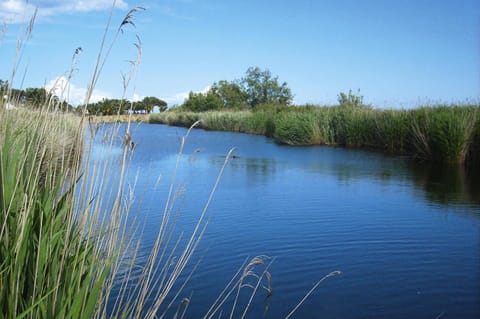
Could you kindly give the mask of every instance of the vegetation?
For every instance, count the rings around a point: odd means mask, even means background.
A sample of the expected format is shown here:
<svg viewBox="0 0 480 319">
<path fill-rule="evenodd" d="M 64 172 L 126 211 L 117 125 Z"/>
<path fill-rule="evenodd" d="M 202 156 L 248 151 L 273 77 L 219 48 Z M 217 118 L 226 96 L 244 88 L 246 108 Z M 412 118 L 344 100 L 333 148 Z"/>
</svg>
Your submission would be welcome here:
<svg viewBox="0 0 480 319">
<path fill-rule="evenodd" d="M 145 113 L 147 114 L 152 112 L 155 107 L 157 107 L 159 112 L 164 112 L 167 108 L 167 103 L 159 98 L 153 97 L 144 97 L 141 101 L 129 102 L 123 99 L 104 99 L 98 102 L 92 103 L 88 103 L 86 106 L 81 104 L 80 109 L 87 108 L 89 115 L 124 115 L 128 113 L 138 114 Z"/>
<path fill-rule="evenodd" d="M 363 102 L 363 97 L 364 96 L 360 95 L 360 91 L 359 89 L 357 94 L 353 94 L 352 90 L 349 90 L 348 96 L 345 92 L 340 92 L 337 99 L 340 106 L 351 107 L 358 107 L 365 106 Z"/>
<path fill-rule="evenodd" d="M 412 156 L 420 160 L 450 163 L 478 163 L 479 155 L 480 109 L 479 105 L 464 105 L 460 106 L 448 105 L 431 106 L 410 110 L 380 110 L 363 106 L 362 100 L 354 97 L 351 93 L 345 96 L 345 103 L 339 106 L 325 107 L 306 106 L 302 107 L 280 107 L 269 105 L 258 106 L 255 110 L 238 112 L 216 111 L 202 113 L 184 112 L 167 112 L 163 114 L 152 114 L 149 122 L 172 125 L 187 126 L 196 121 L 201 120 L 201 127 L 208 129 L 241 132 L 271 136 L 279 143 L 291 145 L 337 145 L 351 147 L 363 147 Z"/>
<path fill-rule="evenodd" d="M 278 77 L 274 77 L 269 70 L 262 70 L 257 67 L 252 67 L 247 70 L 244 78 L 230 82 L 224 80 L 214 83 L 206 93 L 198 93 L 190 92 L 188 97 L 184 103 L 179 107 L 180 110 L 185 111 L 202 112 L 216 110 L 238 110 L 251 108 L 255 108 L 263 104 L 271 104 L 281 106 L 291 105 L 293 96 L 286 82 L 279 84 Z"/>
<path fill-rule="evenodd" d="M 65 111 L 74 111 L 75 109 L 73 106 L 66 102 L 60 100 L 60 98 L 51 92 L 47 92 L 44 88 L 26 88 L 25 90 L 12 88 L 9 84 L 9 82 L 0 79 L 0 101 L 3 101 L 7 96 L 9 100 L 4 102 L 16 106 L 21 106 L 25 108 L 38 109 L 47 104 L 54 105 L 60 110 Z"/>
<path fill-rule="evenodd" d="M 82 236 L 82 230 L 73 218 L 73 180 L 66 178 L 75 172 L 80 146 L 77 133 L 80 121 L 72 116 L 55 113 L 36 112 L 20 110 L 5 111 L 2 106 L 0 130 L 0 311 L 1 318 L 13 318 L 26 316 L 30 318 L 77 317 L 92 315 L 98 294 L 103 283 L 102 279 L 108 270 L 108 264 L 100 269 L 98 265 L 99 254 L 94 252 L 97 247 L 86 237 Z"/>
</svg>

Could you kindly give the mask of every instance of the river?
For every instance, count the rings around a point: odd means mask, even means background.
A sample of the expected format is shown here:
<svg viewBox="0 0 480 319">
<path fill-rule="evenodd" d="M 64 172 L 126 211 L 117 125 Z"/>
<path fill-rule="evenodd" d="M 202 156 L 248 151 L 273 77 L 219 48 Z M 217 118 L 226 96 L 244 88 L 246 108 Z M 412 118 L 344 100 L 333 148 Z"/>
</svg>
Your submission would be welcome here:
<svg viewBox="0 0 480 319">
<path fill-rule="evenodd" d="M 413 162 L 405 158 L 368 151 L 329 147 L 293 147 L 281 146 L 262 136 L 193 130 L 187 140 L 174 185 L 185 189 L 177 205 L 180 214 L 174 234 L 191 233 L 229 150 L 235 146 L 234 156 L 229 160 L 207 213 L 208 227 L 192 261 L 192 267 L 199 261 L 198 266 L 181 294 L 191 299 L 187 312 L 187 318 L 199 318 L 205 313 L 245 259 L 260 255 L 269 255 L 272 293 L 260 288 L 247 318 L 283 318 L 293 308 L 319 279 L 333 271 L 342 272 L 322 282 L 296 313 L 296 318 L 480 318 L 480 178 L 457 168 L 441 168 Z M 132 124 L 132 137 L 136 146 L 129 156 L 128 182 L 135 185 L 133 207 L 143 228 L 140 256 L 145 255 L 152 246 L 161 220 L 181 138 L 187 132 L 183 128 L 144 124 Z M 99 137 L 94 146 L 93 159 L 101 159 L 103 146 Z M 115 146 L 120 157 L 121 138 Z M 228 317 L 229 312 L 225 309 L 223 317 Z"/>
</svg>

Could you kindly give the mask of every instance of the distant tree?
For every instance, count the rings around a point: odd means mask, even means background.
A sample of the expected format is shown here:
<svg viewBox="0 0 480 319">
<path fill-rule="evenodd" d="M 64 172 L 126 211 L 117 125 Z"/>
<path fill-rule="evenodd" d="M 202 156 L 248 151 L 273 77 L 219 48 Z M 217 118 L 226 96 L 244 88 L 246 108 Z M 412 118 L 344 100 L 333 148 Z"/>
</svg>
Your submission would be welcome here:
<svg viewBox="0 0 480 319">
<path fill-rule="evenodd" d="M 105 115 L 126 114 L 126 108 L 128 107 L 128 103 L 124 100 L 120 99 L 103 99 L 95 103 L 91 103 L 87 105 L 87 109 L 89 114 L 94 115 Z"/>
<path fill-rule="evenodd" d="M 3 81 L 5 80 L 0 79 L 0 92 L 5 92 L 7 89 L 8 85 L 8 81 Z"/>
<path fill-rule="evenodd" d="M 240 109 L 248 106 L 247 98 L 248 100 L 248 95 L 238 83 L 234 82 L 230 82 L 223 80 L 216 83 L 215 82 L 210 90 L 219 97 L 222 101 L 225 108 L 234 109 Z"/>
<path fill-rule="evenodd" d="M 22 99 L 25 104 L 33 108 L 39 108 L 48 103 L 49 103 L 50 99 L 54 96 L 50 94 L 43 88 L 27 88 L 23 93 L 23 97 Z M 54 102 L 56 101 L 51 100 Z"/>
<path fill-rule="evenodd" d="M 198 93 L 190 92 L 188 97 L 182 105 L 181 109 L 197 112 L 201 112 L 211 110 L 216 110 L 221 109 L 224 107 L 222 99 L 216 94 L 211 89 L 206 93 Z"/>
<path fill-rule="evenodd" d="M 189 110 L 198 112 L 210 110 L 226 109 L 239 109 L 247 107 L 257 107 L 258 105 L 265 104 L 285 106 L 291 104 L 293 96 L 286 82 L 279 84 L 278 77 L 273 77 L 269 70 L 264 70 L 257 67 L 248 69 L 244 78 L 231 82 L 223 80 L 215 83 L 212 86 L 206 93 L 198 93 L 190 92 L 188 97 L 180 108 L 184 110 Z"/>
<path fill-rule="evenodd" d="M 158 106 L 161 112 L 165 111 L 167 108 L 167 103 L 164 101 L 156 97 L 151 96 L 149 97 L 145 97 L 142 101 L 143 106 L 146 112 L 148 113 L 152 112 L 153 108 L 156 106 Z"/>
<path fill-rule="evenodd" d="M 288 105 L 292 103 L 293 96 L 286 82 L 279 84 L 278 77 L 273 77 L 269 69 L 263 70 L 257 67 L 250 67 L 246 72 L 245 77 L 240 82 L 247 95 L 247 102 L 251 107 L 255 107 L 261 104 L 269 104 Z"/>
</svg>

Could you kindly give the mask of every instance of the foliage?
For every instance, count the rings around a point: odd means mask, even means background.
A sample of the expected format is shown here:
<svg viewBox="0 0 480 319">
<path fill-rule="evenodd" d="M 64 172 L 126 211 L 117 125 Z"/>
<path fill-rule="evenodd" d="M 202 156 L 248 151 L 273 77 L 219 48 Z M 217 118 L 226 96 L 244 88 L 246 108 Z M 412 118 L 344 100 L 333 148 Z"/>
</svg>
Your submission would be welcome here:
<svg viewBox="0 0 480 319">
<path fill-rule="evenodd" d="M 121 99 L 103 99 L 95 103 L 90 103 L 86 105 L 87 110 L 90 115 L 121 115 L 126 114 L 130 109 L 132 113 L 151 113 L 156 105 L 159 107 L 159 111 L 162 112 L 167 109 L 167 103 L 164 101 L 158 98 L 150 96 L 151 97 L 145 97 L 142 101 L 131 102 Z M 84 106 L 80 107 L 83 108 Z"/>
<path fill-rule="evenodd" d="M 26 315 L 30 318 L 49 318 L 60 317 L 77 318 L 93 316 L 99 290 L 103 282 L 101 278 L 108 272 L 108 265 L 101 267 L 96 266 L 98 256 L 93 253 L 94 245 L 85 240 L 80 229 L 73 219 L 74 180 L 68 179 L 67 171 L 75 172 L 79 147 L 76 131 L 80 119 L 51 113 L 32 113 L 22 110 L 12 111 L 0 111 L 4 120 L 0 125 L 0 307 L 0 318 L 11 318 Z"/>
<path fill-rule="evenodd" d="M 148 97 L 143 98 L 143 100 L 135 102 L 132 103 L 131 108 L 132 109 L 134 113 L 144 113 L 142 112 L 150 113 L 153 111 L 154 107 L 158 107 L 160 112 L 163 112 L 167 110 L 167 103 L 164 101 L 156 97 L 150 96 L 146 96 Z"/>
<path fill-rule="evenodd" d="M 190 92 L 188 98 L 182 106 L 183 109 L 195 112 L 201 112 L 211 110 L 217 110 L 223 108 L 223 102 L 219 96 L 215 94 L 211 89 L 206 94 Z"/>
<path fill-rule="evenodd" d="M 64 101 L 61 101 L 59 97 L 43 88 L 26 88 L 25 90 L 12 88 L 9 85 L 8 81 L 0 80 L 0 99 L 4 99 L 5 96 L 8 96 L 8 102 L 16 106 L 20 106 L 25 107 L 31 109 L 39 109 L 47 105 L 53 106 L 57 109 L 64 111 L 74 111 L 75 109 L 73 106 Z"/>
<path fill-rule="evenodd" d="M 357 94 L 354 94 L 351 89 L 350 91 L 349 89 L 348 96 L 345 92 L 340 92 L 337 98 L 340 106 L 349 107 L 358 107 L 365 106 L 363 103 L 363 95 L 360 95 L 360 90 L 357 91 Z"/>
<path fill-rule="evenodd" d="M 206 93 L 198 93 L 190 92 L 189 96 L 180 108 L 187 111 L 201 112 L 205 111 L 225 109 L 232 110 L 236 110 L 248 108 L 255 108 L 266 104 L 278 106 L 286 106 L 292 103 L 293 96 L 286 82 L 279 84 L 278 77 L 273 77 L 269 70 L 262 70 L 257 67 L 252 67 L 247 70 L 244 78 L 230 82 L 223 80 L 214 83 Z"/>
<path fill-rule="evenodd" d="M 263 70 L 257 67 L 250 67 L 246 72 L 245 76 L 241 81 L 243 87 L 248 96 L 247 102 L 252 108 L 262 104 L 290 105 L 292 101 L 293 96 L 286 82 L 279 84 L 278 77 L 273 77 L 269 69 Z"/>
<path fill-rule="evenodd" d="M 193 120 L 201 120 L 203 128 L 208 129 L 260 134 L 275 138 L 276 142 L 292 145 L 316 145 L 323 144 L 373 148 L 392 153 L 409 155 L 418 159 L 436 162 L 459 163 L 477 163 L 480 159 L 480 105 L 423 107 L 411 110 L 376 110 L 366 107 L 321 107 L 309 106 L 299 107 L 260 105 L 253 110 L 236 112 L 226 111 L 215 111 L 202 113 L 167 112 L 150 117 L 150 122 L 174 125 L 190 124 Z M 191 121 L 184 121 L 187 116 Z"/>
<path fill-rule="evenodd" d="M 276 141 L 282 144 L 295 145 L 311 145 L 314 133 L 314 129 L 315 125 L 314 120 L 312 117 L 305 113 L 294 112 L 290 114 L 283 114 L 276 119 L 275 124 L 275 130 L 274 137 Z"/>
<path fill-rule="evenodd" d="M 441 160 L 448 163 L 462 163 L 466 161 L 468 154 L 472 152 L 475 145 L 476 131 L 480 117 L 479 108 L 470 108 L 458 107 L 441 106 L 434 108 L 429 107 L 413 111 L 412 127 L 413 129 L 412 138 L 414 147 L 416 152 L 416 156 L 422 159 L 428 159 Z"/>
<path fill-rule="evenodd" d="M 247 107 L 247 98 L 248 98 L 247 94 L 240 85 L 235 82 L 230 82 L 222 80 L 217 83 L 214 83 L 211 89 L 211 91 L 221 99 L 223 103 L 224 108 L 231 109 L 242 109 Z"/>
</svg>

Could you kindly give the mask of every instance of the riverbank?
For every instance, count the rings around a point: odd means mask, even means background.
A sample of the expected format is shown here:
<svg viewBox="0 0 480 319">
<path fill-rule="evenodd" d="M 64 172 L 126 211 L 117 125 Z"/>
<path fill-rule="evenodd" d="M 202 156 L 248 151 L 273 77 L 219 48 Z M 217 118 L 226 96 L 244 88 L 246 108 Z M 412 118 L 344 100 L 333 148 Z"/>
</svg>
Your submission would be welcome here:
<svg viewBox="0 0 480 319">
<path fill-rule="evenodd" d="M 149 120 L 149 115 L 147 114 L 132 114 L 130 115 L 115 115 L 93 116 L 89 116 L 88 118 L 90 122 L 95 123 L 117 123 L 138 122 L 148 122 Z"/>
<path fill-rule="evenodd" d="M 263 135 L 274 138 L 277 143 L 302 146 L 313 145 L 335 145 L 339 146 L 375 149 L 390 153 L 410 156 L 423 161 L 480 165 L 480 106 L 472 104 L 459 106 L 451 105 L 428 106 L 409 110 L 382 110 L 363 107 L 344 107 L 340 106 L 324 107 L 311 106 L 297 107 L 263 107 L 253 111 L 241 111 L 185 112 L 173 111 L 149 115 L 149 122 L 178 126 L 188 127 L 196 121 L 201 121 L 199 127 L 209 130 L 229 131 Z"/>
</svg>

